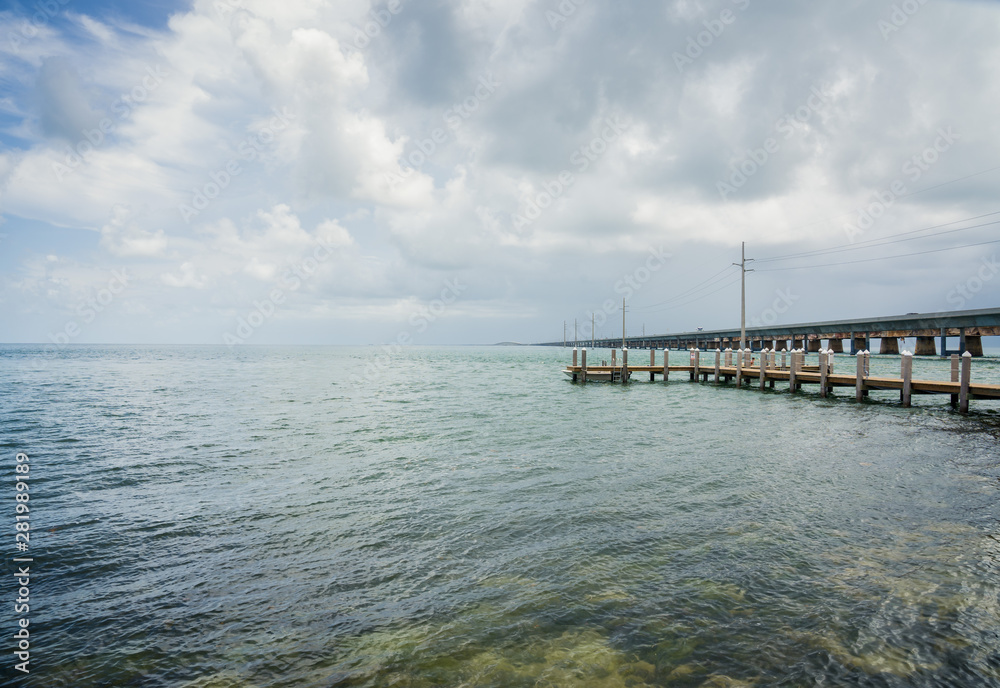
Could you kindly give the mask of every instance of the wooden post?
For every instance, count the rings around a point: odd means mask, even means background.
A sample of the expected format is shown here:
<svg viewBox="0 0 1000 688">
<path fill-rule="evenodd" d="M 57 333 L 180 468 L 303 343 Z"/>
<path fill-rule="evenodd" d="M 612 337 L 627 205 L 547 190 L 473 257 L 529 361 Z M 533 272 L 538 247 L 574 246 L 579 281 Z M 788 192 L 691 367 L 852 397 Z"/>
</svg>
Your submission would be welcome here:
<svg viewBox="0 0 1000 688">
<path fill-rule="evenodd" d="M 776 366 L 776 349 L 771 349 L 769 356 L 769 360 L 768 367 L 770 370 L 774 370 Z M 773 378 L 769 380 L 769 388 L 773 389 L 775 385 L 775 381 Z"/>
<path fill-rule="evenodd" d="M 870 376 L 870 358 L 871 356 L 870 349 L 866 348 L 864 354 L 864 371 L 865 377 Z M 863 394 L 865 397 L 869 397 L 869 389 L 865 388 Z"/>
<path fill-rule="evenodd" d="M 699 376 L 700 370 L 700 350 L 694 348 L 691 353 L 693 369 L 692 374 L 692 380 L 697 381 Z"/>
<path fill-rule="evenodd" d="M 587 350 L 585 347 L 582 349 L 581 368 L 581 381 L 585 383 L 587 382 Z"/>
<path fill-rule="evenodd" d="M 912 353 L 908 351 L 902 352 L 901 367 L 901 373 L 903 381 L 903 387 L 901 393 L 901 402 L 904 407 L 910 407 L 911 403 L 912 383 Z"/>
<path fill-rule="evenodd" d="M 629 382 L 628 365 L 628 351 L 627 347 L 623 347 L 622 359 L 621 380 L 622 384 L 626 384 Z"/>
<path fill-rule="evenodd" d="M 783 370 L 787 368 L 786 363 L 786 350 L 782 348 L 781 357 L 781 369 Z"/>
<path fill-rule="evenodd" d="M 960 392 L 960 413 L 967 414 L 969 410 L 969 389 L 971 382 L 971 369 L 972 353 L 968 351 L 962 354 Z"/>
<path fill-rule="evenodd" d="M 617 366 L 616 353 L 616 349 L 613 348 L 612 351 L 611 364 L 612 368 L 616 368 Z"/>
<path fill-rule="evenodd" d="M 732 365 L 733 351 L 731 347 L 727 347 L 725 351 L 725 367 L 731 367 Z"/>
<path fill-rule="evenodd" d="M 828 393 L 827 390 L 827 383 L 829 359 L 825 351 L 821 350 L 819 354 L 820 384 L 820 396 L 826 398 Z"/>
<path fill-rule="evenodd" d="M 715 353 L 714 380 L 714 381 L 718 385 L 720 377 L 721 351 L 719 348 L 716 348 Z"/>
<path fill-rule="evenodd" d="M 765 388 L 766 380 L 766 372 L 769 353 L 766 348 L 761 350 L 759 366 L 759 389 L 763 390 Z"/>
<path fill-rule="evenodd" d="M 743 359 L 744 361 L 743 351 L 739 348 L 736 353 L 736 384 L 738 388 L 741 385 L 742 381 Z"/>
<path fill-rule="evenodd" d="M 655 360 L 656 352 L 655 348 L 650 348 L 650 366 L 651 368 L 655 367 Z M 649 378 L 651 382 L 655 380 L 655 375 L 654 371 L 650 370 L 649 374 Z"/>
<path fill-rule="evenodd" d="M 665 348 L 663 352 L 663 381 L 667 383 L 669 376 L 669 349 Z"/>
<path fill-rule="evenodd" d="M 865 369 L 864 351 L 857 351 L 856 354 L 856 401 L 861 402 L 863 399 L 864 385 L 864 367 Z"/>
<path fill-rule="evenodd" d="M 960 382 L 960 368 L 961 356 L 958 354 L 952 354 L 950 358 L 951 364 L 951 381 L 956 383 Z M 959 394 L 952 394 L 950 397 L 951 407 L 957 407 L 959 400 Z M 941 350 L 944 350 L 943 345 Z"/>
<path fill-rule="evenodd" d="M 791 353 L 789 373 L 789 391 L 793 393 L 797 391 L 796 379 L 799 362 L 799 355 L 797 350 L 793 350 Z"/>
<path fill-rule="evenodd" d="M 572 364 L 575 368 L 578 364 L 578 351 L 576 347 L 574 347 L 572 353 Z"/>
<path fill-rule="evenodd" d="M 835 353 L 833 349 L 827 351 L 828 357 L 828 374 L 834 374 L 834 363 Z"/>
</svg>

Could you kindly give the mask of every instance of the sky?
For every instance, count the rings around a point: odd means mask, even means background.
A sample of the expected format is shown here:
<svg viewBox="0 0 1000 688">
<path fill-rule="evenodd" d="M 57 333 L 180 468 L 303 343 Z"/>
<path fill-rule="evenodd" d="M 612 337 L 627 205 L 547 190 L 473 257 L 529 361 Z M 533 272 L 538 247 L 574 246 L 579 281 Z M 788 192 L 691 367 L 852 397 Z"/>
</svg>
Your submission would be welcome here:
<svg viewBox="0 0 1000 688">
<path fill-rule="evenodd" d="M 0 7 L 0 342 L 218 344 L 232 347 L 277 344 L 481 344 L 561 340 L 565 328 L 579 337 L 620 335 L 624 297 L 629 336 L 739 326 L 741 243 L 747 244 L 747 324 L 765 325 L 1000 306 L 1000 46 L 1000 2 L 683 0 L 631 3 L 591 0 L 282 0 L 115 1 L 43 0 Z"/>
</svg>

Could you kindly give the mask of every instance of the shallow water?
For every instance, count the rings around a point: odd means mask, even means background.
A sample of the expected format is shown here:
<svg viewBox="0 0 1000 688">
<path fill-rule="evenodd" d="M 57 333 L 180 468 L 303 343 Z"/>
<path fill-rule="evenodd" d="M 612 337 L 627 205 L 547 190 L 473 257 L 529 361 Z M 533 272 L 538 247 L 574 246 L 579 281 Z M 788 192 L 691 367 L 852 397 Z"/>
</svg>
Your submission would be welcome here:
<svg viewBox="0 0 1000 688">
<path fill-rule="evenodd" d="M 19 450 L 31 455 L 33 564 L 31 686 L 481 686 L 1000 685 L 999 403 L 973 401 L 970 418 L 950 411 L 946 396 L 914 397 L 915 409 L 898 408 L 898 393 L 875 393 L 864 405 L 853 402 L 853 390 L 838 390 L 834 398 L 718 387 L 690 382 L 573 385 L 560 373 L 569 350 L 542 348 L 409 349 L 388 355 L 375 348 L 73 347 L 46 355 L 34 347 L 0 347 L 0 441 L 10 466 Z M 918 358 L 914 376 L 948 378 L 946 361 Z M 999 381 L 997 359 L 976 359 L 973 380 Z M 898 372 L 899 358 L 873 358 L 873 371 Z M 853 360 L 845 355 L 836 372 L 853 372 Z M 4 516 L 13 523 L 13 490 Z"/>
</svg>

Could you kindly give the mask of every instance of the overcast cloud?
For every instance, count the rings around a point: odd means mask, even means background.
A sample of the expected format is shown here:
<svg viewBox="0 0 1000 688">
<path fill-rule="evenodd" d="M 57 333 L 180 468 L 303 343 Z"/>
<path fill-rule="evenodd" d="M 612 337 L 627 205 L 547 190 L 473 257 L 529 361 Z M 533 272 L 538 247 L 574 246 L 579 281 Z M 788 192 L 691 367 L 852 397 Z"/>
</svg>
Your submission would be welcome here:
<svg viewBox="0 0 1000 688">
<path fill-rule="evenodd" d="M 757 259 L 860 244 L 863 249 L 759 263 L 748 281 L 748 319 L 787 322 L 998 306 L 998 238 L 1000 194 L 1000 3 L 946 1 L 765 3 L 760 0 L 683 0 L 625 4 L 594 0 L 404 0 L 372 3 L 362 0 L 202 0 L 130 13 L 84 2 L 53 0 L 0 12 L 0 341 L 230 343 L 376 343 L 399 339 L 427 344 L 554 340 L 596 311 L 599 335 L 620 333 L 620 298 L 629 296 L 630 335 L 739 325 L 738 261 L 741 241 Z M 938 225 L 947 225 L 881 246 L 862 243 Z"/>
</svg>

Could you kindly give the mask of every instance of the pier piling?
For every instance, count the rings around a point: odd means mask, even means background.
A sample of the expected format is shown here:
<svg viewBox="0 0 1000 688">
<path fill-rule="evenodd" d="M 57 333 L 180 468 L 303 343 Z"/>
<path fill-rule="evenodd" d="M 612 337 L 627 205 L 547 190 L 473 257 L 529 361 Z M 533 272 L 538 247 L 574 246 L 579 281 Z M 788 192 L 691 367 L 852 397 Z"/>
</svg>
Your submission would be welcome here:
<svg viewBox="0 0 1000 688">
<path fill-rule="evenodd" d="M 960 391 L 959 395 L 960 401 L 960 413 L 967 414 L 969 410 L 969 390 L 971 382 L 971 359 L 973 354 L 967 350 L 962 356 L 961 370 Z"/>
<path fill-rule="evenodd" d="M 908 351 L 904 351 L 902 355 L 901 368 L 901 375 L 903 382 L 901 393 L 901 402 L 904 407 L 910 407 L 911 403 L 912 385 L 912 353 Z"/>
</svg>

